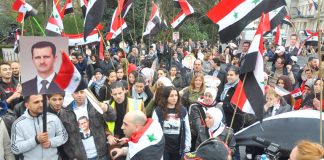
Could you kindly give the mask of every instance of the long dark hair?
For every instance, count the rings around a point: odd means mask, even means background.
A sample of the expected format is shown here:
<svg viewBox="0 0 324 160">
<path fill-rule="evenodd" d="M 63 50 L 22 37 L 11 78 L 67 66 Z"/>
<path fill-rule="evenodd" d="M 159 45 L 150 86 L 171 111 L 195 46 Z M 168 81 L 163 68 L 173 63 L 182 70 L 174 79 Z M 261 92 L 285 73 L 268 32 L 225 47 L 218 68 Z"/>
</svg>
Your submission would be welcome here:
<svg viewBox="0 0 324 160">
<path fill-rule="evenodd" d="M 181 115 L 181 109 L 182 107 L 180 102 L 181 102 L 179 93 L 175 87 L 171 86 L 169 87 L 164 87 L 163 92 L 163 97 L 161 98 L 159 102 L 159 107 L 160 105 L 162 112 L 164 121 L 166 118 L 167 120 L 168 110 L 167 106 L 168 104 L 168 98 L 173 90 L 177 92 L 178 98 L 178 100 L 175 106 L 175 110 L 176 110 L 177 117 L 180 117 Z"/>
<path fill-rule="evenodd" d="M 291 80 L 289 77 L 290 76 L 284 75 L 283 75 L 279 77 L 277 81 L 277 85 L 280 79 L 281 80 L 284 82 L 284 87 L 282 87 L 288 91 L 292 91 L 293 89 L 292 81 Z"/>
</svg>

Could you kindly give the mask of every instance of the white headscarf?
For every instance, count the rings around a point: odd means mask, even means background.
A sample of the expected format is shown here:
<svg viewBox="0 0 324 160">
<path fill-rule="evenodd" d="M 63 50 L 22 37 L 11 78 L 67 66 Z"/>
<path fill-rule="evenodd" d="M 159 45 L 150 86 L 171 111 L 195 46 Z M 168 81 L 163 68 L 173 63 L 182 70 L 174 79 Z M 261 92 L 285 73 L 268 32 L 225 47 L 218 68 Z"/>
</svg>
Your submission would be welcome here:
<svg viewBox="0 0 324 160">
<path fill-rule="evenodd" d="M 220 135 L 223 131 L 225 128 L 225 126 L 222 121 L 223 117 L 223 114 L 221 110 L 217 108 L 213 107 L 211 108 L 210 108 L 206 111 L 206 115 L 207 113 L 213 118 L 214 122 L 211 128 L 209 128 L 209 131 L 210 137 L 216 137 Z"/>
<path fill-rule="evenodd" d="M 156 83 L 159 83 L 157 82 L 164 84 L 162 85 L 166 87 L 170 86 L 174 86 L 171 81 L 171 80 L 165 77 L 160 77 L 157 81 Z"/>
</svg>

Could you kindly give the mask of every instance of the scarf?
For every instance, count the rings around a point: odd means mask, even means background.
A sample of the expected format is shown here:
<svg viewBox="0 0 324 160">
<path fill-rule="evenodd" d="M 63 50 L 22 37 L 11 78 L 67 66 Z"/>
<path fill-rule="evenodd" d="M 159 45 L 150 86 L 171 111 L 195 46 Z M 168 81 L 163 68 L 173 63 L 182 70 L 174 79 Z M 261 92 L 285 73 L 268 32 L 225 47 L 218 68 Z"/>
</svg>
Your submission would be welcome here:
<svg viewBox="0 0 324 160">
<path fill-rule="evenodd" d="M 106 77 L 105 76 L 101 76 L 103 77 L 99 80 L 95 80 L 97 81 L 93 82 L 94 84 L 95 91 L 98 96 L 99 94 L 100 89 L 103 85 L 104 87 L 104 81 L 105 83 Z"/>
<path fill-rule="evenodd" d="M 232 83 L 228 83 L 224 85 L 224 89 L 221 95 L 220 100 L 223 101 L 224 100 L 229 89 L 235 86 L 239 81 L 240 80 L 237 80 Z"/>
<path fill-rule="evenodd" d="M 211 137 L 216 137 L 220 135 L 224 130 L 225 129 L 225 125 L 222 123 L 223 115 L 222 111 L 220 109 L 216 108 L 212 107 L 214 108 L 210 108 L 206 111 L 206 115 L 208 113 L 213 119 L 214 121 L 213 126 L 208 129 L 210 136 Z"/>
<path fill-rule="evenodd" d="M 132 88 L 132 98 L 137 99 L 142 99 L 144 103 L 148 97 L 146 93 L 145 92 L 144 90 L 142 93 L 138 94 L 135 89 L 135 84 Z"/>
</svg>

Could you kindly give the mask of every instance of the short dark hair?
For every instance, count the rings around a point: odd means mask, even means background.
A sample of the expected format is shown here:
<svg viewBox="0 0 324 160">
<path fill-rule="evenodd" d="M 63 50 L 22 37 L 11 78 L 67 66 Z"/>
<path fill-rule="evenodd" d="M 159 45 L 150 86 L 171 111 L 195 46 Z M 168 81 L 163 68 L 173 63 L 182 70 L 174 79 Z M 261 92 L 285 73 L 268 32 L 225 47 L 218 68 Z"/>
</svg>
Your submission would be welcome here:
<svg viewBox="0 0 324 160">
<path fill-rule="evenodd" d="M 250 47 L 251 43 L 250 41 L 249 41 L 244 41 L 243 44 L 248 44 Z"/>
<path fill-rule="evenodd" d="M 296 36 L 294 37 L 298 38 L 298 35 L 294 33 L 289 36 L 291 37 Z"/>
<path fill-rule="evenodd" d="M 55 56 L 56 54 L 56 47 L 52 42 L 46 41 L 41 41 L 39 42 L 38 42 L 32 45 L 31 50 L 32 56 L 33 58 L 33 50 L 36 48 L 41 48 L 50 47 L 52 51 L 52 55 Z"/>
<path fill-rule="evenodd" d="M 64 99 L 65 93 L 54 93 L 52 94 L 48 94 L 47 96 L 49 100 L 52 96 L 57 95 L 61 95 Z"/>
<path fill-rule="evenodd" d="M 231 66 L 229 67 L 227 72 L 232 71 L 237 75 L 238 73 L 239 75 L 239 67 L 235 66 Z"/>
<path fill-rule="evenodd" d="M 120 81 L 116 81 L 112 83 L 111 86 L 111 91 L 112 93 L 112 89 L 120 88 L 125 89 L 124 84 Z"/>
<path fill-rule="evenodd" d="M 278 57 L 277 60 L 280 59 L 281 59 L 281 64 L 285 64 L 286 61 L 285 58 L 281 57 Z"/>
<path fill-rule="evenodd" d="M 139 76 L 138 78 L 137 76 L 135 83 L 144 83 L 145 85 L 145 81 L 143 77 Z"/>
<path fill-rule="evenodd" d="M 84 116 L 81 116 L 78 120 L 78 122 L 83 119 L 86 119 L 88 122 L 88 117 Z"/>
<path fill-rule="evenodd" d="M 213 59 L 214 63 L 218 66 L 222 65 L 221 64 L 221 63 L 220 59 L 216 57 L 216 58 Z"/>
</svg>

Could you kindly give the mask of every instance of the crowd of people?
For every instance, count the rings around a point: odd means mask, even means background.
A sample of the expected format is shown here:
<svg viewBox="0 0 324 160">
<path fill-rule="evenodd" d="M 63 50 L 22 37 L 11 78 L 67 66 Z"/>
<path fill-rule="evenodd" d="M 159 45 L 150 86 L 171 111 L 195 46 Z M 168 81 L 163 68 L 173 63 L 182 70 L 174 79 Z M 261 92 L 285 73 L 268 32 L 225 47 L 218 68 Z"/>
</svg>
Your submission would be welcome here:
<svg viewBox="0 0 324 160">
<path fill-rule="evenodd" d="M 99 59 L 99 54 L 95 47 L 77 46 L 70 48 L 69 54 L 71 61 L 82 76 L 82 80 L 75 92 L 71 94 L 60 92 L 46 95 L 34 94 L 23 96 L 23 88 L 20 81 L 21 71 L 19 62 L 4 62 L 0 64 L 0 116 L 0 155 L 0 159 L 10 160 L 17 159 L 32 160 L 39 159 L 50 160 L 55 159 L 70 160 L 147 159 L 179 160 L 185 157 L 191 157 L 185 155 L 203 148 L 207 141 L 214 139 L 223 143 L 217 144 L 225 146 L 219 155 L 218 159 L 241 159 L 239 146 L 236 146 L 235 133 L 257 121 L 256 116 L 236 109 L 231 100 L 239 81 L 240 68 L 248 52 L 251 42 L 245 41 L 238 46 L 232 43 L 222 49 L 222 45 L 211 45 L 204 41 L 189 41 L 169 42 L 165 43 L 159 42 L 153 43 L 148 46 L 144 43 L 125 44 L 122 48 L 118 48 L 113 44 L 104 51 L 103 59 Z M 309 109 L 320 110 L 320 94 L 323 84 L 323 78 L 319 76 L 319 57 L 315 54 L 306 54 L 304 46 L 297 46 L 298 36 L 293 33 L 290 37 L 290 43 L 287 47 L 264 44 L 267 50 L 264 54 L 264 75 L 265 91 L 264 118 L 295 110 Z M 293 150 L 290 156 L 291 160 L 320 159 L 324 157 L 324 148 L 312 142 L 302 141 Z M 298 88 L 303 92 L 300 98 L 290 94 L 283 96 L 275 90 L 277 85 L 290 92 Z M 43 131 L 43 101 L 47 101 L 47 129 Z M 263 153 L 256 152 L 250 147 L 246 147 L 246 159 L 254 159 L 256 155 Z M 94 106 L 87 95 L 88 90 L 100 101 L 99 109 Z M 299 55 L 308 57 L 308 62 L 303 66 L 299 66 L 298 59 Z M 216 81 L 208 82 L 205 76 L 211 76 Z M 215 87 L 210 83 L 218 83 Z M 43 91 L 39 87 L 38 94 Z M 72 101 L 68 101 L 68 97 L 72 97 Z"/>
</svg>

